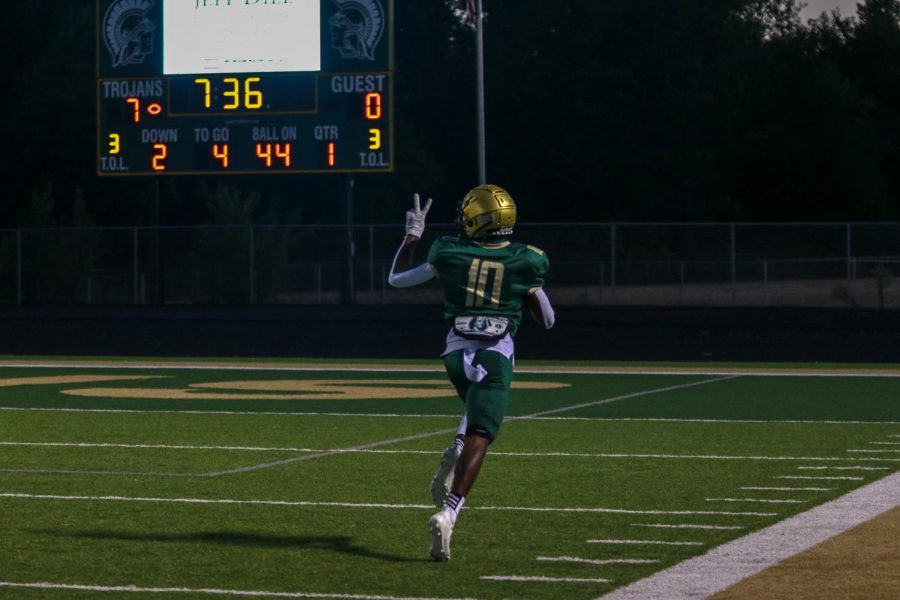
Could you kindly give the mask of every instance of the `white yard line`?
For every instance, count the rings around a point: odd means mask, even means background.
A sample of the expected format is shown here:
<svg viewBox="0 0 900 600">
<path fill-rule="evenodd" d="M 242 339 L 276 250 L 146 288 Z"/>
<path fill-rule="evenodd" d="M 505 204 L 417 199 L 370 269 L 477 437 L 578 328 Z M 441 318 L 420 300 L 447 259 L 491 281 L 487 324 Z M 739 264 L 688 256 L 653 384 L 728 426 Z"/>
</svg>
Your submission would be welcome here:
<svg viewBox="0 0 900 600">
<path fill-rule="evenodd" d="M 900 421 L 846 421 L 824 420 L 799 420 L 795 419 L 775 420 L 749 419 L 732 419 L 668 418 L 647 418 L 625 417 L 608 418 L 598 417 L 544 417 L 540 420 L 580 421 L 643 422 L 657 422 L 666 423 L 670 422 L 687 423 L 720 424 L 774 424 L 827 425 L 900 425 Z"/>
<path fill-rule="evenodd" d="M 425 433 L 379 441 L 346 448 L 333 449 L 297 457 L 293 457 L 285 459 L 230 469 L 205 473 L 198 475 L 204 477 L 215 477 L 253 472 L 303 462 L 334 456 L 340 454 L 361 452 L 382 446 L 430 438 L 442 435 L 448 435 L 454 433 L 457 429 L 443 429 Z"/>
<path fill-rule="evenodd" d="M 521 582 L 554 583 L 609 583 L 611 580 L 600 578 L 571 578 L 557 577 L 535 576 L 501 575 L 495 576 L 481 576 L 480 580 L 498 581 Z"/>
<path fill-rule="evenodd" d="M 511 421 L 536 418 L 598 406 L 604 405 L 634 398 L 711 384 L 734 379 L 740 377 L 740 375 L 729 375 L 727 376 L 717 377 L 684 384 L 679 384 L 635 392 L 601 400 L 592 401 L 568 406 L 560 408 L 540 411 L 527 415 L 509 417 L 503 421 Z"/>
<path fill-rule="evenodd" d="M 343 453 L 376 448 L 383 446 L 450 434 L 457 430 L 453 429 L 444 429 L 410 436 L 378 441 L 366 444 L 308 455 L 237 468 L 203 474 L 207 477 L 215 477 L 253 472 L 332 456 Z M 517 417 L 511 417 L 505 420 L 509 422 L 560 413 L 613 403 L 634 398 L 720 382 L 735 378 L 733 376 L 709 379 L 688 383 L 655 388 L 590 402 L 582 403 L 561 408 L 535 412 L 529 415 Z"/>
<path fill-rule="evenodd" d="M 175 478 L 180 477 L 185 478 L 202 476 L 202 474 L 190 473 L 162 472 L 123 471 L 107 470 L 88 470 L 66 469 L 32 469 L 0 468 L 0 473 L 23 474 L 50 475 L 88 475 L 111 476 L 140 477 L 171 477 Z"/>
<path fill-rule="evenodd" d="M 385 454 L 410 455 L 435 455 L 435 450 L 393 450 L 370 448 L 362 446 L 347 448 L 260 447 L 256 446 L 183 445 L 67 442 L 0 441 L 0 446 L 83 448 L 105 448 L 166 450 L 272 452 L 340 453 Z M 706 455 L 684 454 L 605 453 L 553 452 L 529 452 L 500 451 L 491 453 L 491 457 L 585 458 L 618 459 L 647 459 L 753 461 L 848 461 L 875 460 L 879 462 L 883 459 L 866 459 L 843 457 L 774 456 Z M 891 470 L 887 467 L 855 467 L 799 467 L 797 468 L 822 469 Z"/>
<path fill-rule="evenodd" d="M 392 366 L 380 366 L 350 365 L 342 366 L 314 365 L 306 366 L 281 364 L 225 363 L 185 363 L 160 361 L 128 362 L 70 361 L 22 362 L 12 361 L 0 361 L 0 368 L 45 369 L 86 369 L 131 370 L 154 370 L 245 371 L 282 372 L 349 372 L 372 373 L 445 373 L 444 368 L 439 366 L 432 367 L 396 365 Z M 574 374 L 581 374 L 581 371 L 573 371 Z M 520 373 L 532 371 L 516 370 Z"/>
<path fill-rule="evenodd" d="M 900 446 L 900 442 L 891 442 L 875 441 L 871 441 L 868 443 L 875 445 L 883 445 L 896 446 Z"/>
<path fill-rule="evenodd" d="M 124 369 L 145 370 L 150 369 L 195 370 L 312 372 L 417 373 L 444 373 L 442 366 L 386 365 L 369 365 L 348 361 L 341 365 L 314 364 L 298 365 L 287 363 L 253 363 L 200 361 L 191 363 L 160 360 L 110 361 L 86 360 L 51 360 L 39 361 L 17 360 L 0 360 L 0 368 L 55 369 Z M 859 377 L 893 378 L 900 377 L 900 369 L 883 367 L 854 369 L 842 368 L 816 368 L 712 367 L 659 367 L 639 365 L 634 367 L 605 366 L 568 367 L 537 364 L 533 367 L 519 367 L 516 372 L 522 374 L 603 375 L 719 376 L 726 375 L 765 377 Z"/>
<path fill-rule="evenodd" d="M 769 499 L 747 498 L 729 498 L 706 498 L 706 502 L 718 502 L 741 503 L 757 503 L 780 504 L 803 504 L 807 501 L 794 499 Z"/>
<path fill-rule="evenodd" d="M 736 540 L 715 548 L 703 555 L 688 560 L 604 596 L 602 600 L 685 600 L 709 597 L 748 577 L 876 517 L 900 505 L 900 472 L 850 492 L 839 498 Z"/>
<path fill-rule="evenodd" d="M 430 418 L 458 418 L 460 414 L 423 414 L 371 413 L 350 413 L 303 411 L 299 412 L 281 411 L 243 411 L 199 410 L 160 410 L 128 409 L 92 409 L 70 408 L 26 407 L 0 407 L 0 411 L 19 412 L 28 412 L 122 414 L 157 414 L 207 416 L 243 416 L 266 417 L 334 417 L 357 418 L 413 418 L 417 419 Z"/>
<path fill-rule="evenodd" d="M 864 481 L 865 477 L 841 476 L 773 476 L 774 479 L 795 480 L 824 481 Z"/>
<path fill-rule="evenodd" d="M 491 456 L 521 456 L 550 457 L 555 456 L 566 457 L 607 458 L 616 458 L 683 459 L 724 460 L 775 461 L 851 461 L 856 462 L 867 461 L 890 462 L 900 462 L 900 459 L 888 458 L 831 457 L 787 456 L 758 456 L 687 454 L 682 455 L 676 454 L 623 453 L 545 453 L 523 452 L 492 452 Z"/>
<path fill-rule="evenodd" d="M 413 435 L 377 441 L 345 448 L 341 448 L 273 461 L 230 469 L 198 474 L 197 477 L 216 477 L 240 474 L 275 468 L 292 464 L 324 458 L 346 453 L 368 450 L 390 445 L 445 435 L 455 432 L 455 429 L 444 429 Z M 639 397 L 710 384 L 732 379 L 738 376 L 731 375 L 682 384 L 672 385 L 640 391 L 613 397 L 559 408 L 535 412 L 529 415 L 507 418 L 506 422 L 544 417 L 550 415 L 603 405 Z"/>
<path fill-rule="evenodd" d="M 646 523 L 632 523 L 632 527 L 654 528 L 665 529 L 680 529 L 703 530 L 740 530 L 745 528 L 741 526 L 709 525 L 710 524 L 668 524 Z"/>
<path fill-rule="evenodd" d="M 876 467 L 853 465 L 855 466 L 798 466 L 797 470 L 827 470 L 856 471 L 888 471 L 893 469 L 886 467 Z"/>
<path fill-rule="evenodd" d="M 812 491 L 816 492 L 825 491 L 832 491 L 836 488 L 820 487 L 776 487 L 754 486 L 745 486 L 738 489 L 752 491 Z"/>
<path fill-rule="evenodd" d="M 111 496 L 64 495 L 5 492 L 0 494 L 0 499 L 42 500 L 72 502 L 105 502 L 210 505 L 246 505 L 292 507 L 317 507 L 363 509 L 418 510 L 425 509 L 433 511 L 435 506 L 428 504 L 354 503 L 292 500 L 224 499 Z M 763 512 L 651 510 L 592 507 L 528 507 L 506 506 L 481 506 L 466 504 L 466 510 L 553 513 L 656 515 L 742 516 L 765 517 L 777 516 L 777 513 Z"/>
<path fill-rule="evenodd" d="M 648 540 L 622 539 L 590 539 L 585 542 L 591 544 L 616 545 L 652 545 L 675 546 L 702 546 L 705 542 L 691 541 L 670 541 Z"/>
<path fill-rule="evenodd" d="M 23 473 L 39 475 L 91 475 L 141 477 L 214 477 L 242 472 L 341 454 L 367 454 L 434 455 L 434 450 L 383 450 L 378 446 L 433 437 L 435 432 L 421 434 L 346 448 L 311 448 L 248 446 L 195 446 L 175 444 L 125 444 L 70 442 L 0 442 L 0 447 L 99 448 L 109 448 L 143 450 L 257 452 L 304 452 L 304 456 L 292 457 L 268 463 L 209 473 L 172 472 L 166 471 L 128 471 L 89 469 L 30 469 L 0 468 L 1 473 Z M 576 458 L 662 460 L 789 461 L 853 461 L 900 462 L 900 458 L 895 459 L 871 458 L 848 458 L 824 456 L 723 456 L 711 454 L 645 454 L 562 452 L 492 452 L 491 456 L 502 458 L 535 457 L 540 458 Z M 844 467 L 818 467 L 802 466 L 797 469 L 879 471 L 890 471 L 889 467 L 864 467 L 860 466 Z M 796 479 L 862 481 L 863 477 L 781 477 L 783 479 Z M 439 433 L 448 433 L 454 430 L 447 429 Z M 741 488 L 746 489 L 775 489 L 771 488 Z"/>
<path fill-rule="evenodd" d="M 275 465 L 292 463 L 340 454 L 436 455 L 434 450 L 390 450 L 377 448 L 378 446 L 432 437 L 439 434 L 433 432 L 352 447 L 324 449 L 319 448 L 198 445 L 140 444 L 65 442 L 0 441 L 0 447 L 48 447 L 93 449 L 98 448 L 149 450 L 184 451 L 271 452 L 307 453 L 303 456 L 289 458 L 265 464 L 267 468 Z M 501 452 L 492 452 L 493 457 L 508 458 L 528 457 L 551 458 L 640 459 L 657 460 L 736 461 L 853 461 L 900 462 L 900 459 L 825 457 L 698 455 L 603 453 L 528 452 Z M 58 474 L 116 476 L 179 477 L 212 477 L 246 471 L 260 470 L 260 464 L 247 467 L 215 472 L 148 472 L 92 469 L 44 469 L 0 468 L 0 472 L 53 475 Z M 841 466 L 824 467 L 801 466 L 797 469 L 879 471 L 892 469 L 886 467 Z M 439 433 L 445 434 L 454 430 L 446 429 Z M 851 478 L 847 480 L 863 480 Z"/>
<path fill-rule="evenodd" d="M 41 412 L 119 414 L 160 414 L 218 416 L 291 417 L 335 417 L 358 418 L 403 418 L 416 419 L 439 418 L 458 418 L 460 414 L 439 414 L 355 413 L 305 411 L 232 411 L 210 410 L 103 409 L 31 407 L 0 407 L 0 411 L 19 412 Z M 540 421 L 630 422 L 651 423 L 689 423 L 730 425 L 735 424 L 788 424 L 811 425 L 860 425 L 864 426 L 877 425 L 900 425 L 900 421 L 883 421 L 777 420 L 723 419 L 648 418 L 619 417 L 615 418 L 593 417 L 560 417 L 548 416 L 540 417 L 528 416 L 523 418 Z"/>
<path fill-rule="evenodd" d="M 384 595 L 299 592 L 259 591 L 207 588 L 159 587 L 144 587 L 132 585 L 112 586 L 81 584 L 68 584 L 44 582 L 8 582 L 0 581 L 0 588 L 19 589 L 80 591 L 116 594 L 189 594 L 223 596 L 250 597 L 295 598 L 349 600 L 473 600 L 466 599 L 411 597 L 388 596 Z"/>
<path fill-rule="evenodd" d="M 76 448 L 107 448 L 130 449 L 154 449 L 177 450 L 201 450 L 263 452 L 321 452 L 321 449 L 289 447 L 266 447 L 242 446 L 189 445 L 149 444 L 101 443 L 69 442 L 26 442 L 0 441 L 0 446 L 51 447 Z"/>
<path fill-rule="evenodd" d="M 777 516 L 777 513 L 767 512 L 750 512 L 746 511 L 738 512 L 729 511 L 663 510 L 644 510 L 600 508 L 545 508 L 488 506 L 480 507 L 471 507 L 476 510 L 509 510 L 531 512 L 596 513 L 639 515 L 679 515 L 684 516 L 688 515 L 707 516 L 743 516 L 766 517 Z M 466 508 L 470 508 L 467 503 Z"/>
<path fill-rule="evenodd" d="M 566 556 L 554 557 L 538 556 L 535 560 L 543 562 L 563 562 L 594 565 L 598 566 L 609 565 L 630 565 L 653 564 L 661 562 L 656 559 L 592 559 Z"/>
</svg>

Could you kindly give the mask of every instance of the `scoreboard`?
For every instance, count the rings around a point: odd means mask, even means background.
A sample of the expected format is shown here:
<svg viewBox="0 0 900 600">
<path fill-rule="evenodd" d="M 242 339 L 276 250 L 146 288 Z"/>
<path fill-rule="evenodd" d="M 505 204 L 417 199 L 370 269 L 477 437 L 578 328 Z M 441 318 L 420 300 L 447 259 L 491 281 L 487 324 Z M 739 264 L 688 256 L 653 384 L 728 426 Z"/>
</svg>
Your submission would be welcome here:
<svg viewBox="0 0 900 600">
<path fill-rule="evenodd" d="M 100 176 L 210 174 L 356 172 L 393 171 L 393 30 L 393 0 L 98 0 L 97 83 L 98 138 L 97 169 Z"/>
</svg>

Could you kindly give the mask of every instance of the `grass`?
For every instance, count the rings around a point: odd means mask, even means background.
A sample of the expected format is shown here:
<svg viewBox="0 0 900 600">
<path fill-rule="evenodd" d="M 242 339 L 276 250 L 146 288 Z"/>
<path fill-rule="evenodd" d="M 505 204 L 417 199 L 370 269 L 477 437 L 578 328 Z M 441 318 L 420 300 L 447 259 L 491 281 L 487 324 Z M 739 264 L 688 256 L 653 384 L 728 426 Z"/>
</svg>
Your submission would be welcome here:
<svg viewBox="0 0 900 600">
<path fill-rule="evenodd" d="M 131 368 L 1 367 L 0 381 L 0 598 L 107 598 L 125 594 L 117 586 L 195 591 L 159 592 L 147 597 L 209 598 L 196 590 L 261 591 L 296 597 L 384 598 L 590 599 L 900 470 L 900 446 L 873 444 L 900 440 L 900 377 L 800 376 L 767 377 L 688 374 L 518 374 L 517 383 L 559 383 L 551 389 L 516 388 L 510 406 L 510 419 L 490 454 L 453 537 L 453 560 L 442 565 L 427 561 L 428 484 L 462 409 L 435 362 L 416 361 L 404 372 L 267 371 L 271 363 L 253 362 L 250 369 Z M 117 376 L 143 379 L 49 383 L 37 377 Z M 695 541 L 698 545 L 587 544 L 591 540 Z M 90 586 L 86 589 L 8 587 L 10 583 Z M 560 559 L 658 561 L 629 564 L 592 564 Z M 545 577 L 568 581 L 502 581 L 493 576 Z M 716 525 L 722 529 L 650 528 L 646 525 Z M 799 481 L 775 479 L 802 475 L 846 478 Z M 799 504 L 719 500 L 728 499 L 800 500 Z M 806 487 L 804 491 L 744 490 L 761 487 Z M 390 397 L 360 399 L 367 389 Z M 328 382 L 308 393 L 310 380 Z"/>
</svg>

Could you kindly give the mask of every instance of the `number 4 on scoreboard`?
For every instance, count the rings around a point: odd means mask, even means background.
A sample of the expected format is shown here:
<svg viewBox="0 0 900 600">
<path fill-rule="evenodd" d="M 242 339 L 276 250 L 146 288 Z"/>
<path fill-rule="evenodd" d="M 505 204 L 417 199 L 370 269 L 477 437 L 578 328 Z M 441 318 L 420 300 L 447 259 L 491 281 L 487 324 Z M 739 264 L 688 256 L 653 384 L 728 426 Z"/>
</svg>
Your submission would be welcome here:
<svg viewBox="0 0 900 600">
<path fill-rule="evenodd" d="M 229 144 L 224 144 L 220 145 L 218 144 L 214 144 L 212 153 L 213 153 L 214 158 L 218 159 L 221 163 L 222 167 L 227 169 L 229 166 Z"/>
</svg>

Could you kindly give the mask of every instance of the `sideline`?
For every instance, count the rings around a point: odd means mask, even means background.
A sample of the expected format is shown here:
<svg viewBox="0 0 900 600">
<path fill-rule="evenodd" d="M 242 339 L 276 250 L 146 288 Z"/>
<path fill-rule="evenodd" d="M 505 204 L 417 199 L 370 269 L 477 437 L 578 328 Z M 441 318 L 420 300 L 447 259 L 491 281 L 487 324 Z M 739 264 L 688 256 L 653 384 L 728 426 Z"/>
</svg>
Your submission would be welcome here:
<svg viewBox="0 0 900 600">
<path fill-rule="evenodd" d="M 604 600 L 685 600 L 709 597 L 730 587 L 736 583 L 881 515 L 900 505 L 900 471 L 889 476 L 857 489 L 841 497 L 744 537 L 717 547 L 705 554 L 688 560 L 598 598 Z"/>
<path fill-rule="evenodd" d="M 0 367 L 31 368 L 132 369 L 212 370 L 312 372 L 415 373 L 444 373 L 443 365 L 432 366 L 393 364 L 376 365 L 369 363 L 348 361 L 344 363 L 286 362 L 195 361 L 137 360 L 87 360 L 65 359 L 33 360 L 0 359 Z M 516 369 L 517 374 L 611 375 L 667 375 L 789 377 L 875 377 L 900 378 L 900 366 L 870 367 L 785 367 L 689 366 L 647 365 L 621 366 L 555 365 L 536 362 Z"/>
<path fill-rule="evenodd" d="M 379 509 L 392 510 L 421 510 L 434 511 L 434 504 L 411 504 L 365 503 L 289 500 L 268 500 L 155 497 L 66 495 L 21 493 L 15 492 L 0 492 L 0 499 L 19 500 L 34 500 L 76 502 L 99 502 L 206 505 L 262 506 L 312 508 Z M 637 509 L 594 507 L 539 507 L 517 506 L 466 506 L 467 510 L 498 512 L 553 513 L 558 514 L 596 514 L 698 516 L 759 517 L 763 518 L 776 517 L 779 513 L 757 511 L 683 510 Z"/>
<path fill-rule="evenodd" d="M 133 585 L 119 586 L 109 586 L 78 584 L 65 584 L 45 582 L 10 582 L 0 581 L 0 588 L 42 590 L 60 590 L 123 594 L 181 594 L 250 597 L 321 599 L 360 600 L 473 600 L 469 599 L 411 597 L 342 593 L 285 592 L 248 590 L 205 588 L 161 587 L 141 587 Z"/>
</svg>

